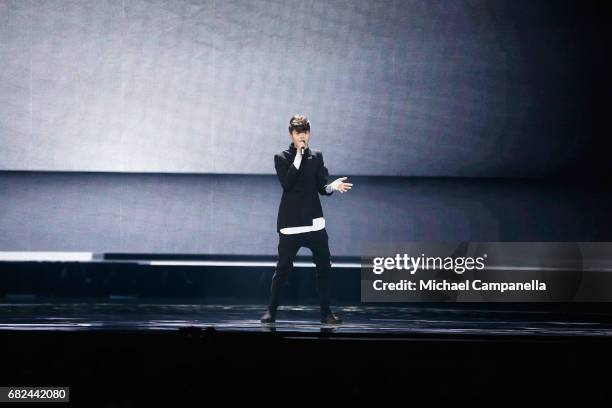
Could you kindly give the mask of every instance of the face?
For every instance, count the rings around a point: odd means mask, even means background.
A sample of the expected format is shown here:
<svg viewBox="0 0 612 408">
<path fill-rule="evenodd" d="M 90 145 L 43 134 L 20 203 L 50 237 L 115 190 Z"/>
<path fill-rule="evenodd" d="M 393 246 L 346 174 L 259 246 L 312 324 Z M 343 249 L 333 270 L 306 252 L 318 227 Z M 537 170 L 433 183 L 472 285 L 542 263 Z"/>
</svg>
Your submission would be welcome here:
<svg viewBox="0 0 612 408">
<path fill-rule="evenodd" d="M 310 131 L 302 131 L 298 133 L 298 131 L 294 129 L 290 135 L 294 146 L 295 147 L 297 148 L 299 140 L 305 142 L 306 147 L 310 146 L 309 145 Z"/>
</svg>

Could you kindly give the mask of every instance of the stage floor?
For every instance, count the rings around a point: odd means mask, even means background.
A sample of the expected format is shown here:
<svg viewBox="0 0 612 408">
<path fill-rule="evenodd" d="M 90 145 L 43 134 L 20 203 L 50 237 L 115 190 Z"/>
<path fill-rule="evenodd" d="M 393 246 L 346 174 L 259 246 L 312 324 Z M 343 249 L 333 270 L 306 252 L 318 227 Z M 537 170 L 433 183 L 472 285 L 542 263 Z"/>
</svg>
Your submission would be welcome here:
<svg viewBox="0 0 612 408">
<path fill-rule="evenodd" d="M 220 331 L 265 332 L 273 331 L 312 334 L 320 332 L 353 335 L 358 334 L 378 336 L 393 335 L 476 336 L 598 336 L 612 336 L 612 315 L 603 313 L 555 313 L 543 311 L 475 310 L 463 309 L 458 304 L 454 309 L 414 305 L 407 307 L 359 306 L 332 308 L 345 322 L 338 326 L 323 325 L 318 322 L 318 306 L 280 306 L 276 324 L 260 324 L 259 319 L 264 310 L 263 305 L 213 305 L 189 304 L 121 303 L 0 303 L 0 331 L 36 330 L 81 331 L 119 330 L 124 331 L 171 331 L 188 328 L 214 329 Z"/>
</svg>

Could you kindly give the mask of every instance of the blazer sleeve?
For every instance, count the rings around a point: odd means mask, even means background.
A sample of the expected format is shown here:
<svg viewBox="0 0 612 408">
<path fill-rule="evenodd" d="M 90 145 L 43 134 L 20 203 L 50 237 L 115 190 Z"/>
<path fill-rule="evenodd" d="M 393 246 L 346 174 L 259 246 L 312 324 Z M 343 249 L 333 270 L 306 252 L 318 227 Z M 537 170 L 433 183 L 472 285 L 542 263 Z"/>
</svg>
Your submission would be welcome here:
<svg viewBox="0 0 612 408">
<path fill-rule="evenodd" d="M 319 153 L 321 160 L 321 165 L 318 170 L 316 180 L 317 178 L 317 186 L 319 194 L 329 196 L 333 194 L 333 191 L 327 194 L 326 187 L 328 183 L 329 172 L 324 163 L 323 159 L 323 155 L 321 152 Z"/>
<path fill-rule="evenodd" d="M 288 191 L 292 189 L 296 182 L 298 173 L 298 169 L 292 164 L 294 163 L 289 163 L 285 157 L 277 153 L 274 157 L 275 163 L 275 167 L 278 178 L 281 185 L 284 191 Z"/>
</svg>

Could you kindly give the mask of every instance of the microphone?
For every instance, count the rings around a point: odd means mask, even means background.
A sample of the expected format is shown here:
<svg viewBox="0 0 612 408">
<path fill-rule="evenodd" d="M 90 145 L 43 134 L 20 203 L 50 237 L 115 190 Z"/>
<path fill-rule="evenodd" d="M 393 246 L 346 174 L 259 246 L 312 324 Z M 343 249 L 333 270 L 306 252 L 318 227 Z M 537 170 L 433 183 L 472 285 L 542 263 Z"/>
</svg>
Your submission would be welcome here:
<svg viewBox="0 0 612 408">
<path fill-rule="evenodd" d="M 304 153 L 304 147 L 301 147 L 301 154 L 303 157 Z"/>
</svg>

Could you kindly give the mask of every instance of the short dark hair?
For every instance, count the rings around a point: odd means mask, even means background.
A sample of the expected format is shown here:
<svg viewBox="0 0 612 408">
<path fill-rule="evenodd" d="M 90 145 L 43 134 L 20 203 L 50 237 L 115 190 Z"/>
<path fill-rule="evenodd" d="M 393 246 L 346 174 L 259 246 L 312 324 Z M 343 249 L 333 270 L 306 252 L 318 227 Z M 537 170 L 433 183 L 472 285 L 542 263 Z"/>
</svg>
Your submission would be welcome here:
<svg viewBox="0 0 612 408">
<path fill-rule="evenodd" d="M 289 122 L 289 133 L 293 133 L 291 132 L 295 129 L 298 133 L 310 131 L 310 122 L 306 116 L 300 114 L 296 114 L 292 116 Z"/>
</svg>

